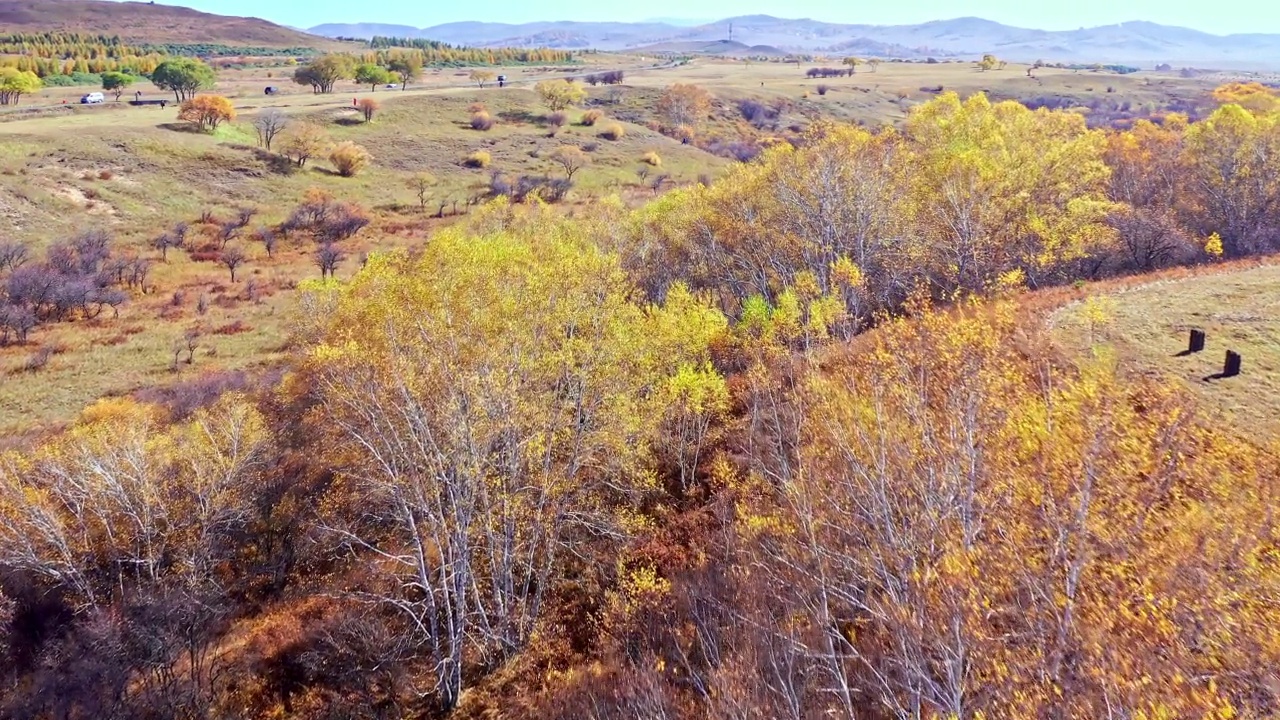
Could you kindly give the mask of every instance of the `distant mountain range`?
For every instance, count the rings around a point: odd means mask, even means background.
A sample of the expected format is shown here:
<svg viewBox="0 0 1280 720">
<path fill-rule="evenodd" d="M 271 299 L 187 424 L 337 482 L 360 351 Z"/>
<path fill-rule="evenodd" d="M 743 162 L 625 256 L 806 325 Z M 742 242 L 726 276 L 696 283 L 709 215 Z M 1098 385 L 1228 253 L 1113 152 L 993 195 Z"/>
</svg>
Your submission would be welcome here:
<svg viewBox="0 0 1280 720">
<path fill-rule="evenodd" d="M 1215 35 L 1194 30 L 1140 21 L 1068 31 L 1048 31 L 1020 28 L 973 17 L 906 25 L 883 26 L 829 23 L 808 19 L 785 19 L 764 15 L 734 17 L 691 27 L 665 22 L 541 22 L 521 24 L 462 22 L 419 28 L 402 25 L 360 24 L 331 24 L 312 27 L 308 32 L 329 37 L 367 38 L 376 35 L 424 38 L 471 46 L 543 46 L 570 49 L 624 50 L 654 48 L 678 51 L 731 40 L 735 47 L 749 48 L 759 46 L 787 53 L 867 54 L 903 58 L 972 56 L 990 52 L 1004 59 L 1023 61 L 1170 63 L 1239 67 L 1280 65 L 1280 35 L 1260 34 Z"/>
</svg>

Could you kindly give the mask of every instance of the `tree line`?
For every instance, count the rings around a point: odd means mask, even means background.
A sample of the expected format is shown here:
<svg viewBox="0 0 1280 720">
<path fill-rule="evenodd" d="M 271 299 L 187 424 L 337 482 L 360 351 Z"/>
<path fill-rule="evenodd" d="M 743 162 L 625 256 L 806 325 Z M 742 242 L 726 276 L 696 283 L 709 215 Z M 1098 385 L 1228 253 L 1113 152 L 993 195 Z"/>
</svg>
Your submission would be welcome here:
<svg viewBox="0 0 1280 720">
<path fill-rule="evenodd" d="M 726 311 L 741 316 L 745 299 L 758 295 L 773 304 L 804 287 L 818 305 L 806 312 L 822 314 L 828 301 L 864 323 L 881 311 L 897 309 L 919 287 L 938 298 L 1011 286 L 1036 288 L 1123 273 L 1273 252 L 1280 246 L 1280 131 L 1274 93 L 1258 85 L 1220 89 L 1227 103 L 1199 123 L 1172 113 L 1159 122 L 1140 120 L 1128 131 L 1090 130 L 1081 115 L 1067 111 L 1031 110 L 1015 102 L 992 103 L 980 93 L 964 101 L 950 92 L 914 109 L 902 129 L 876 132 L 837 124 L 815 124 L 797 147 L 786 143 L 766 150 L 756 162 L 734 166 L 720 182 L 681 189 L 641 210 L 637 233 L 617 242 L 633 276 L 656 297 L 678 281 L 715 293 Z M 840 276 L 856 267 L 856 287 L 847 287 Z"/>
<path fill-rule="evenodd" d="M 418 51 L 425 66 L 496 65 L 534 64 L 564 64 L 574 60 L 573 52 L 546 48 L 476 48 L 452 45 L 438 41 L 419 38 L 409 38 L 374 36 L 367 44 L 374 52 L 362 56 L 363 61 L 385 64 L 396 51 L 409 50 Z"/>
</svg>

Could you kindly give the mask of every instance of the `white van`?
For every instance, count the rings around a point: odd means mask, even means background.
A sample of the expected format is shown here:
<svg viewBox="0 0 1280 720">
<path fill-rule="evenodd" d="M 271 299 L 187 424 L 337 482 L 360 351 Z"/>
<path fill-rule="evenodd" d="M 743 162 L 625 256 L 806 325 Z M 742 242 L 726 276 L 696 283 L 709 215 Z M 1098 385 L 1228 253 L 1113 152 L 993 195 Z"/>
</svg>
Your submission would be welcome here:
<svg viewBox="0 0 1280 720">
<path fill-rule="evenodd" d="M 85 95 L 80 99 L 81 104 L 97 104 L 106 102 L 103 92 L 94 92 Z"/>
</svg>

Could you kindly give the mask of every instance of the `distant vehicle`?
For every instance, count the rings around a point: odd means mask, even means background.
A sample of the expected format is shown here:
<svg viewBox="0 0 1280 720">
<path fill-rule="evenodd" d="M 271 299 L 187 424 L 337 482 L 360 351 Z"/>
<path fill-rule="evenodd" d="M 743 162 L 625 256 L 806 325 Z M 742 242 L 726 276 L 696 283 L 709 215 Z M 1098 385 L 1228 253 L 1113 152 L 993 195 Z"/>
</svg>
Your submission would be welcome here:
<svg viewBox="0 0 1280 720">
<path fill-rule="evenodd" d="M 504 87 L 507 79 L 505 75 L 498 75 L 497 80 L 500 88 Z"/>
<path fill-rule="evenodd" d="M 278 88 L 271 86 L 267 86 L 264 91 L 265 95 L 274 95 L 278 93 Z"/>
<path fill-rule="evenodd" d="M 99 92 L 94 92 L 82 96 L 80 100 L 81 104 L 99 104 L 105 102 L 105 97 L 103 93 Z"/>
<path fill-rule="evenodd" d="M 384 89 L 394 89 L 398 87 L 396 84 L 391 83 L 384 85 Z"/>
</svg>

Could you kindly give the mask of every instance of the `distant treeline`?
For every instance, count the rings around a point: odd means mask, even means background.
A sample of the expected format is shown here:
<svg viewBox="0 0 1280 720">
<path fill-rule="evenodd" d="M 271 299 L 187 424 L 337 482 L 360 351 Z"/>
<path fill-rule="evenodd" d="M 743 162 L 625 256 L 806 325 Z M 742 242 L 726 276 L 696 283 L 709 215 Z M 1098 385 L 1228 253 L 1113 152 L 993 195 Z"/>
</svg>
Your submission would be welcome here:
<svg viewBox="0 0 1280 720">
<path fill-rule="evenodd" d="M 1034 67 L 1047 67 L 1060 69 L 1079 70 L 1087 70 L 1096 72 L 1105 71 L 1114 72 L 1118 74 L 1128 74 L 1138 72 L 1141 68 L 1129 65 L 1093 63 L 1089 64 L 1071 63 L 1048 63 L 1038 60 L 1034 63 Z"/>
<path fill-rule="evenodd" d="M 32 72 L 43 79 L 79 76 L 115 71 L 138 75 L 148 75 L 168 56 L 191 56 L 204 58 L 255 57 L 305 57 L 317 54 L 316 49 L 303 47 L 286 48 L 240 47 L 208 43 L 184 44 L 180 43 L 131 45 L 114 36 L 50 32 L 0 35 L 0 67 L 9 67 Z"/>
<path fill-rule="evenodd" d="M 137 74 L 149 73 L 163 59 L 161 54 L 127 44 L 117 37 L 83 35 L 71 33 L 30 33 L 0 35 L 0 67 L 11 67 L 23 71 L 30 71 L 43 78 L 55 76 L 119 71 Z"/>
<path fill-rule="evenodd" d="M 378 63 L 384 61 L 396 50 L 415 50 L 420 53 L 425 66 L 500 65 L 565 63 L 574 61 L 573 52 L 546 48 L 479 48 L 456 46 L 430 39 L 376 36 L 367 42 L 369 48 L 377 52 Z"/>
<path fill-rule="evenodd" d="M 202 57 L 299 57 L 319 55 L 318 49 L 307 47 L 273 48 L 269 47 L 243 47 L 220 44 L 202 43 L 187 44 L 179 43 L 169 43 L 165 44 L 150 44 L 143 46 L 146 50 L 167 55 Z"/>
</svg>

